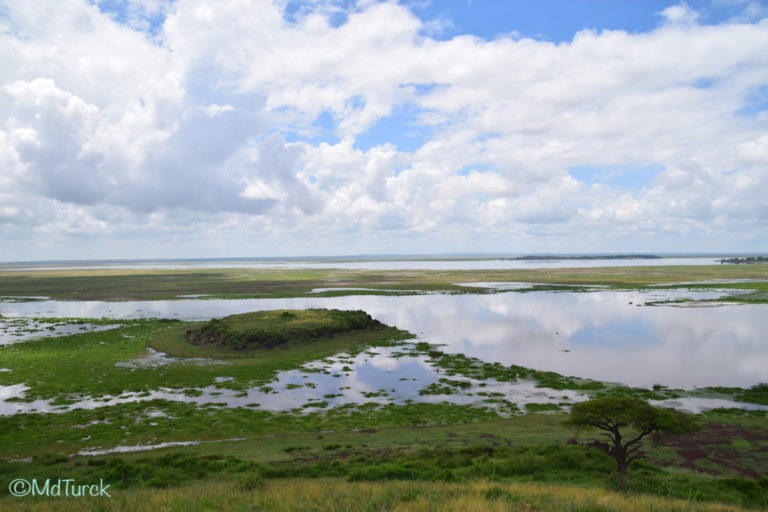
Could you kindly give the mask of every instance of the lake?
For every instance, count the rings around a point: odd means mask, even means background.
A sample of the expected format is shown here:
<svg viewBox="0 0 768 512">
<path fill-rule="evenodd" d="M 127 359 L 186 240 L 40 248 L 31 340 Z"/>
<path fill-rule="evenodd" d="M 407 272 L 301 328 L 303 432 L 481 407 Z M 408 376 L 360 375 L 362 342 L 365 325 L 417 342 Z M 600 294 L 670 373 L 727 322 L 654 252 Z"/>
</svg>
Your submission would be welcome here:
<svg viewBox="0 0 768 512">
<path fill-rule="evenodd" d="M 0 315 L 11 317 L 141 318 L 156 317 L 201 320 L 258 310 L 302 308 L 362 309 L 380 321 L 412 332 L 421 341 L 442 345 L 441 350 L 450 353 L 460 353 L 486 361 L 556 372 L 560 374 L 647 387 L 658 384 L 674 387 L 729 386 L 747 387 L 768 380 L 768 319 L 763 305 L 725 305 L 703 307 L 639 306 L 650 301 L 688 297 L 704 301 L 717 297 L 718 291 L 657 290 L 643 291 L 541 292 L 449 295 L 439 294 L 408 296 L 361 296 L 276 299 L 141 301 L 117 302 L 81 301 L 48 301 L 13 303 L 0 303 Z M 393 360 L 379 364 L 405 364 L 405 360 Z"/>
</svg>

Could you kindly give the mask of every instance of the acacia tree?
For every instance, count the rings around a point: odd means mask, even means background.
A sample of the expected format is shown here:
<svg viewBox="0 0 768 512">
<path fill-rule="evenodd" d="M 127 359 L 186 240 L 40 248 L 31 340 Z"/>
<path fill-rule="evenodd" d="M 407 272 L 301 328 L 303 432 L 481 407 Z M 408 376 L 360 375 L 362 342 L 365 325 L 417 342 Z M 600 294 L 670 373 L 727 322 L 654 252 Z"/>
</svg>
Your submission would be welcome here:
<svg viewBox="0 0 768 512">
<path fill-rule="evenodd" d="M 610 442 L 598 445 L 616 460 L 619 480 L 623 486 L 629 464 L 641 456 L 641 441 L 651 432 L 674 433 L 684 433 L 696 430 L 699 426 L 690 415 L 672 409 L 655 407 L 643 399 L 628 397 L 606 396 L 572 405 L 570 417 L 565 424 L 579 428 L 589 426 L 605 431 L 604 434 Z"/>
</svg>

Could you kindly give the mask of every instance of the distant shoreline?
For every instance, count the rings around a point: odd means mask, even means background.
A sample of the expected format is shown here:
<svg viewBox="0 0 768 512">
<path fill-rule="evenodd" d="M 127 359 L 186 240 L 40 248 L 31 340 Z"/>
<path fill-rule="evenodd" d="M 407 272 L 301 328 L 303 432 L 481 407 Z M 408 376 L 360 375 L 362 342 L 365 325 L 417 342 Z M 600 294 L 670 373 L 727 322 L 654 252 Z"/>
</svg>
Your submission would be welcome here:
<svg viewBox="0 0 768 512">
<path fill-rule="evenodd" d="M 502 259 L 521 261 L 520 260 L 603 260 L 615 260 L 638 259 L 662 259 L 662 256 L 655 255 L 635 254 L 621 255 L 623 254 L 618 254 L 614 255 L 581 255 L 569 256 L 547 255 L 533 255 L 509 258 L 500 258 Z"/>
<path fill-rule="evenodd" d="M 742 259 L 765 256 L 752 253 L 688 253 L 632 254 L 608 253 L 576 254 L 572 253 L 528 254 L 459 253 L 443 254 L 376 254 L 309 256 L 253 256 L 186 258 L 136 258 L 90 259 L 28 260 L 0 261 L 0 266 L 19 266 L 52 265 L 56 266 L 87 265 L 91 266 L 177 263 L 186 264 L 220 262 L 224 263 L 267 262 L 341 262 L 388 261 L 587 261 L 610 260 L 648 260 L 690 258 L 710 258 L 716 260 Z"/>
</svg>

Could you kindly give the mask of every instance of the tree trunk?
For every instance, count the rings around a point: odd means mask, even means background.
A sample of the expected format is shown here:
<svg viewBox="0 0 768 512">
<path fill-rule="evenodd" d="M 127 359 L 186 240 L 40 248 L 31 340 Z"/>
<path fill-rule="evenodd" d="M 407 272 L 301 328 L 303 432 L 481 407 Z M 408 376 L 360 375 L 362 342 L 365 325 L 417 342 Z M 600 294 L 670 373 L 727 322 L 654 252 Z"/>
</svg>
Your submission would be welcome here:
<svg viewBox="0 0 768 512">
<path fill-rule="evenodd" d="M 628 465 L 624 451 L 623 451 L 620 446 L 615 457 L 617 464 L 618 485 L 619 489 L 623 490 L 626 486 L 627 482 L 627 473 Z"/>
<path fill-rule="evenodd" d="M 626 488 L 627 478 L 628 463 L 627 456 L 627 447 L 622 444 L 622 437 L 617 426 L 613 431 L 612 441 L 613 445 L 611 448 L 610 453 L 615 460 L 617 464 L 618 485 L 620 489 Z"/>
</svg>

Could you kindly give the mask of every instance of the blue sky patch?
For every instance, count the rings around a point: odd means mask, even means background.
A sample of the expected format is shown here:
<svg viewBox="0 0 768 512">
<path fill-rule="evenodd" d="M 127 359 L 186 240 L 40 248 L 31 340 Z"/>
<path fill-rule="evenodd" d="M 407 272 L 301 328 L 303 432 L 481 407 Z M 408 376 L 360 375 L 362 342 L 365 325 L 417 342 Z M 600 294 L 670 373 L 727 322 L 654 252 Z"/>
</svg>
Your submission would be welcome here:
<svg viewBox="0 0 768 512">
<path fill-rule="evenodd" d="M 432 128 L 421 121 L 418 116 L 420 110 L 410 104 L 396 109 L 390 116 L 382 118 L 366 132 L 356 136 L 355 147 L 365 151 L 375 146 L 385 143 L 390 143 L 397 146 L 398 150 L 406 152 L 412 152 L 418 149 L 432 137 L 433 133 Z"/>
<path fill-rule="evenodd" d="M 583 346 L 611 346 L 618 347 L 635 346 L 639 347 L 658 344 L 658 338 L 648 322 L 639 319 L 600 325 L 592 325 L 581 328 L 569 338 L 572 343 Z"/>
<path fill-rule="evenodd" d="M 174 4 L 176 0 L 165 0 L 165 8 L 160 9 L 156 12 L 148 12 L 144 9 L 139 7 L 135 4 L 121 0 L 91 0 L 92 3 L 98 7 L 101 12 L 109 15 L 112 20 L 118 23 L 154 36 L 158 35 L 165 21 L 167 9 L 169 6 Z"/>
<path fill-rule="evenodd" d="M 401 4 L 407 7 L 429 27 L 427 35 L 438 40 L 447 40 L 459 35 L 472 35 L 489 40 L 504 34 L 558 43 L 571 41 L 576 33 L 582 30 L 624 30 L 631 33 L 646 32 L 658 27 L 665 21 L 661 13 L 664 9 L 681 3 L 668 0 L 650 0 L 619 2 L 612 0 L 549 0 L 545 3 L 536 2 L 489 0 L 400 0 Z M 141 3 L 127 2 L 123 0 L 89 0 L 115 21 L 154 36 L 158 36 L 166 17 L 166 13 L 177 0 L 165 0 L 165 5 L 156 12 L 148 12 Z M 331 26 L 338 27 L 346 23 L 350 13 L 357 9 L 358 0 L 332 0 L 325 2 L 314 0 L 289 0 L 284 4 L 283 19 L 289 23 L 298 23 L 302 17 L 319 10 L 326 15 Z M 718 24 L 738 16 L 747 16 L 747 2 L 708 0 L 687 0 L 686 4 L 701 15 L 698 20 L 700 24 Z M 757 4 L 765 8 L 766 2 L 757 0 Z M 441 28 L 436 31 L 432 29 L 436 26 Z"/>
<path fill-rule="evenodd" d="M 580 166 L 567 168 L 573 178 L 586 183 L 593 184 L 603 184 L 608 186 L 637 189 L 641 190 L 649 184 L 652 179 L 665 170 L 664 166 L 660 164 L 656 164 L 648 166 L 618 165 L 594 166 Z"/>
<path fill-rule="evenodd" d="M 557 43 L 572 40 L 575 33 L 584 29 L 625 30 L 629 32 L 645 32 L 658 26 L 663 19 L 658 13 L 676 3 L 665 0 L 651 0 L 620 2 L 613 0 L 549 0 L 545 2 L 504 1 L 494 0 L 442 0 L 427 3 L 416 1 L 402 1 L 406 5 L 411 5 L 414 13 L 424 21 L 441 20 L 446 27 L 442 34 L 432 34 L 436 39 L 450 39 L 456 35 L 470 34 L 489 40 L 501 34 L 516 34 L 522 37 L 550 41 Z"/>
<path fill-rule="evenodd" d="M 412 83 L 404 84 L 399 87 L 404 88 L 412 88 L 417 96 L 420 96 L 428 94 L 434 91 L 440 84 L 436 82 L 429 83 Z"/>
<path fill-rule="evenodd" d="M 500 0 L 445 0 L 426 2 L 419 0 L 401 0 L 402 4 L 408 6 L 423 22 L 438 21 L 443 28 L 441 33 L 429 33 L 432 38 L 446 40 L 458 35 L 469 34 L 488 40 L 493 39 L 502 34 L 512 34 L 518 37 L 549 41 L 556 43 L 571 41 L 576 33 L 582 30 L 622 30 L 632 33 L 649 32 L 665 22 L 661 12 L 667 8 L 682 3 L 674 0 L 639 0 L 627 1 L 605 0 L 548 0 L 544 2 Z M 718 24 L 739 16 L 748 16 L 748 2 L 713 0 L 687 0 L 685 4 L 699 14 L 698 22 L 705 25 Z M 765 7 L 766 1 L 756 1 L 758 5 Z"/>
<path fill-rule="evenodd" d="M 313 122 L 308 129 L 300 130 L 287 130 L 282 134 L 287 142 L 309 142 L 313 144 L 327 143 L 331 145 L 337 144 L 340 140 L 335 131 L 337 124 L 331 112 L 326 110 L 321 113 Z"/>
<path fill-rule="evenodd" d="M 739 114 L 746 115 L 755 115 L 761 112 L 768 110 L 768 86 L 763 86 L 756 90 L 746 98 L 746 104 L 736 112 Z"/>
<path fill-rule="evenodd" d="M 705 77 L 697 80 L 692 83 L 692 86 L 699 89 L 708 89 L 714 87 L 717 83 L 716 79 L 709 77 Z"/>
<path fill-rule="evenodd" d="M 485 163 L 474 163 L 463 166 L 457 173 L 457 175 L 468 176 L 472 171 L 479 172 L 486 172 L 492 168 L 491 164 Z"/>
<path fill-rule="evenodd" d="M 338 27 L 347 22 L 349 12 L 355 7 L 356 0 L 335 0 L 323 6 L 329 18 L 329 24 L 333 27 Z M 316 10 L 319 2 L 316 0 L 289 0 L 285 5 L 283 13 L 283 19 L 290 23 L 296 23 L 304 16 Z"/>
</svg>

